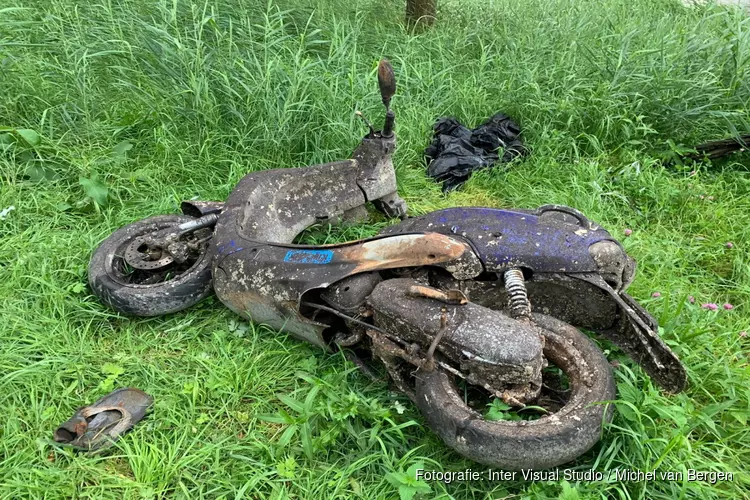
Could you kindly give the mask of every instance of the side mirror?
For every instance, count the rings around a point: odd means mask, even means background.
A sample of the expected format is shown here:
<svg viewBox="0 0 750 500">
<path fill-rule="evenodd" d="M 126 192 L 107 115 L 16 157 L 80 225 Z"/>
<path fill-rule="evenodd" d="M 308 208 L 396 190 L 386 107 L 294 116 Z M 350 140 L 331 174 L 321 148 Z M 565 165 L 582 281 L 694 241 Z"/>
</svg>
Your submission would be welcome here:
<svg viewBox="0 0 750 500">
<path fill-rule="evenodd" d="M 392 137 L 395 120 L 395 114 L 390 108 L 390 101 L 396 91 L 396 84 L 395 75 L 392 67 L 387 59 L 383 59 L 379 62 L 378 69 L 378 80 L 382 101 L 386 109 L 386 114 L 385 121 L 382 133 L 383 137 Z"/>
<path fill-rule="evenodd" d="M 391 65 L 387 59 L 383 59 L 379 62 L 378 69 L 378 80 L 381 97 L 387 111 L 390 109 L 390 101 L 396 91 L 396 83 L 394 71 Z"/>
</svg>

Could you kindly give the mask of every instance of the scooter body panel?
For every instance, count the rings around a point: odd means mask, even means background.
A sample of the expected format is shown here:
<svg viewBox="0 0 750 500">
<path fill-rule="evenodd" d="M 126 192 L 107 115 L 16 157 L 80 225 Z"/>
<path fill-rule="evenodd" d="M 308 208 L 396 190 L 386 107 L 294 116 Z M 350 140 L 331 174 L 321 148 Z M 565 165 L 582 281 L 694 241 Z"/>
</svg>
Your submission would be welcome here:
<svg viewBox="0 0 750 500">
<path fill-rule="evenodd" d="M 509 268 L 525 268 L 531 271 L 544 273 L 557 272 L 594 272 L 598 270 L 597 263 L 588 250 L 595 243 L 606 240 L 616 242 L 608 232 L 598 227 L 594 229 L 552 219 L 545 219 L 540 215 L 509 210 L 473 207 L 461 207 L 441 210 L 419 217 L 407 220 L 397 225 L 386 228 L 382 234 L 395 234 L 414 231 L 429 231 L 461 236 L 471 242 L 487 271 L 503 271 Z"/>
<path fill-rule="evenodd" d="M 484 269 L 469 244 L 460 239 L 436 233 L 383 236 L 347 243 L 319 246 L 273 244 L 249 240 L 236 233 L 230 240 L 218 239 L 214 257 L 214 289 L 219 299 L 235 312 L 258 323 L 264 323 L 277 329 L 289 332 L 301 339 L 326 348 L 327 344 L 322 335 L 326 326 L 306 318 L 300 314 L 301 300 L 306 293 L 324 289 L 336 282 L 357 274 L 396 268 L 420 267 L 426 265 L 442 267 L 458 279 L 467 279 L 479 275 Z"/>
</svg>

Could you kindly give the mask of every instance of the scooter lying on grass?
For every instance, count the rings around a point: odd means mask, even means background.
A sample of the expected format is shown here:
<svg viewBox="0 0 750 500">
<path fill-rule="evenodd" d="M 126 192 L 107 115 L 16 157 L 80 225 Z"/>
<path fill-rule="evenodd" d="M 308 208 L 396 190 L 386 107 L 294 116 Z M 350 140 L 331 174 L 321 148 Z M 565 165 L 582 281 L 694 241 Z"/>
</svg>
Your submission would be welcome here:
<svg viewBox="0 0 750 500">
<path fill-rule="evenodd" d="M 609 233 L 572 208 L 551 205 L 532 210 L 503 210 L 484 208 L 452 208 L 406 219 L 406 205 L 398 195 L 392 156 L 396 143 L 390 99 L 396 91 L 393 71 L 387 61 L 380 61 L 378 77 L 386 114 L 382 131 L 370 130 L 349 160 L 296 169 L 277 169 L 250 173 L 241 180 L 226 202 L 183 202 L 183 215 L 156 216 L 125 226 L 106 239 L 94 253 L 89 268 L 89 283 L 96 296 L 123 314 L 154 316 L 175 312 L 198 302 L 214 289 L 219 299 L 235 313 L 329 350 L 346 349 L 364 369 L 373 361 L 381 361 L 395 385 L 414 401 L 430 427 L 455 451 L 478 462 L 511 470 L 549 468 L 575 459 L 599 441 L 602 425 L 613 416 L 607 402 L 616 398 L 613 375 L 604 354 L 578 327 L 599 332 L 631 356 L 665 391 L 680 392 L 687 379 L 679 360 L 658 337 L 656 321 L 624 291 L 634 277 L 635 263 Z M 314 224 L 364 220 L 369 201 L 388 216 L 405 218 L 375 237 L 346 243 L 314 246 L 293 244 L 295 237 Z M 483 417 L 483 410 L 494 398 L 537 418 L 493 421 Z"/>
</svg>

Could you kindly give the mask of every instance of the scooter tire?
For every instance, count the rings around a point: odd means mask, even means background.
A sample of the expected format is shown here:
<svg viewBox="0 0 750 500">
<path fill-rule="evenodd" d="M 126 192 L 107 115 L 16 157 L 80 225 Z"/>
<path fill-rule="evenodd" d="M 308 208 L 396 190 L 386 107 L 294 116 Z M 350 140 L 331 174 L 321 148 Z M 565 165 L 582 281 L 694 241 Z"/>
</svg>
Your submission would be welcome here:
<svg viewBox="0 0 750 500">
<path fill-rule="evenodd" d="M 190 267 L 168 281 L 151 284 L 130 283 L 123 277 L 121 256 L 128 244 L 136 237 L 190 221 L 192 217 L 177 215 L 162 215 L 148 218 L 124 226 L 105 239 L 93 253 L 88 268 L 88 283 L 93 293 L 105 304 L 123 315 L 149 317 L 170 314 L 187 308 L 197 303 L 212 292 L 211 259 L 208 251 L 203 252 Z"/>
<path fill-rule="evenodd" d="M 533 321 L 543 330 L 545 338 L 544 356 L 563 370 L 569 380 L 570 396 L 566 404 L 558 411 L 535 420 L 507 421 L 488 421 L 465 403 L 455 383 L 454 376 L 439 369 L 417 373 L 415 392 L 417 405 L 427 421 L 429 427 L 451 448 L 460 454 L 480 463 L 510 471 L 547 469 L 572 461 L 590 449 L 599 441 L 604 423 L 610 421 L 614 412 L 613 405 L 601 403 L 616 399 L 616 388 L 611 367 L 601 350 L 583 333 L 566 323 L 542 314 L 532 314 Z"/>
</svg>

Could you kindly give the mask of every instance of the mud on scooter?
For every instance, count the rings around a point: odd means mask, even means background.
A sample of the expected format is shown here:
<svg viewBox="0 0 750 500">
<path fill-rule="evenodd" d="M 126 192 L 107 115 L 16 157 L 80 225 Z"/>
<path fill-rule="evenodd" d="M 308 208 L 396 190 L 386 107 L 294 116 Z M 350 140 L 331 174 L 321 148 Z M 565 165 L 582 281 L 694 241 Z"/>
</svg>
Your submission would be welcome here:
<svg viewBox="0 0 750 500">
<path fill-rule="evenodd" d="M 656 321 L 624 291 L 634 278 L 635 262 L 609 233 L 576 210 L 554 204 L 531 210 L 505 210 L 471 207 L 451 208 L 408 219 L 406 203 L 398 196 L 392 155 L 396 146 L 395 115 L 389 104 L 397 86 L 391 65 L 383 59 L 378 68 L 378 80 L 386 114 L 382 131 L 369 130 L 350 159 L 303 168 L 265 170 L 245 175 L 225 202 L 182 202 L 183 214 L 152 217 L 123 227 L 104 240 L 90 260 L 89 284 L 99 299 L 124 315 L 157 316 L 188 308 L 212 292 L 235 313 L 328 350 L 346 349 L 363 367 L 372 362 L 384 367 L 393 383 L 416 404 L 431 429 L 452 449 L 477 462 L 510 470 L 549 468 L 571 461 L 591 448 L 600 438 L 603 424 L 611 419 L 616 391 L 612 371 L 602 351 L 579 328 L 600 333 L 633 358 L 665 390 L 676 394 L 686 386 L 685 368 L 659 337 Z M 373 238 L 331 245 L 293 245 L 298 234 L 315 224 L 365 220 L 368 201 L 388 216 L 404 219 Z M 537 408 L 537 419 L 489 421 L 481 408 L 495 397 L 516 408 Z"/>
</svg>

